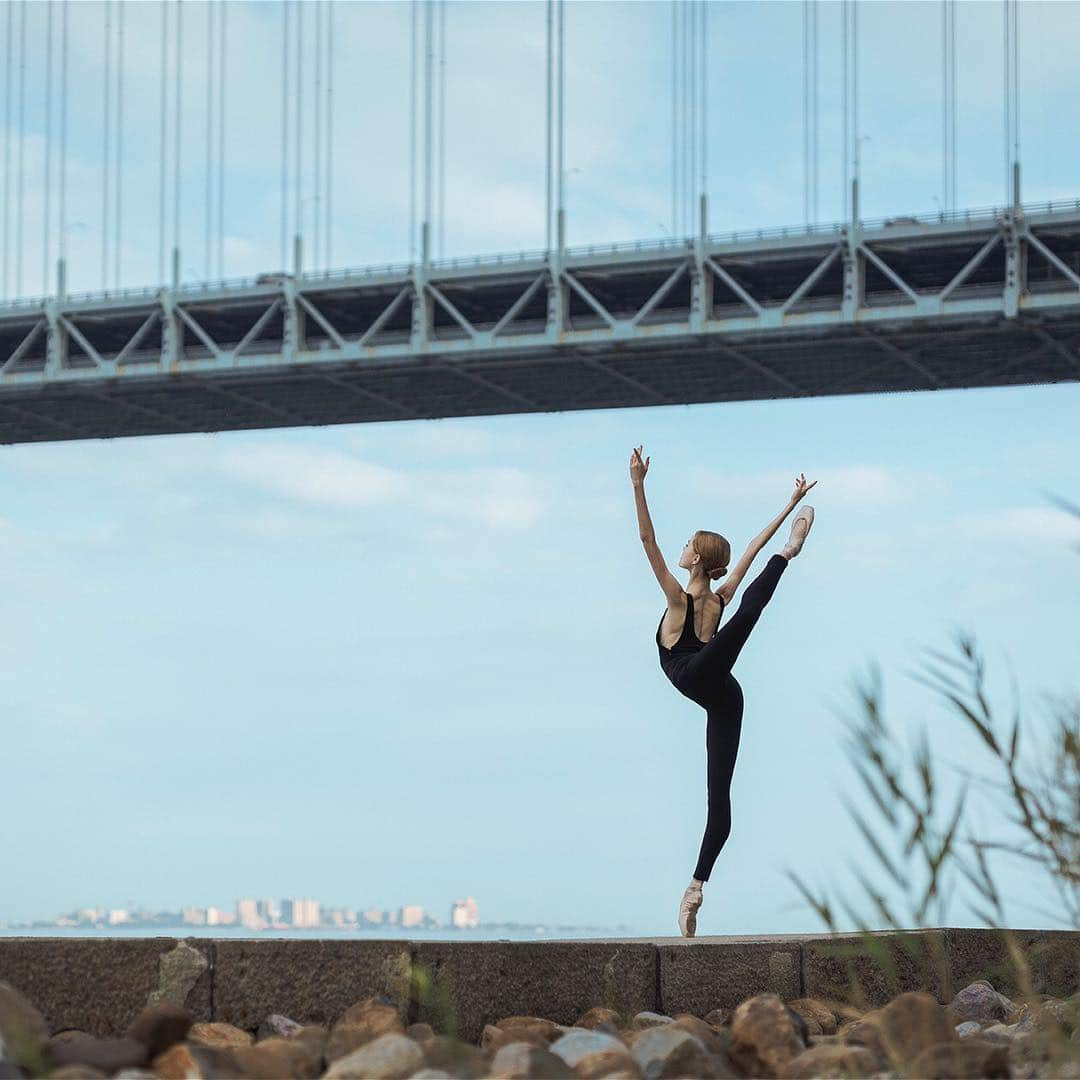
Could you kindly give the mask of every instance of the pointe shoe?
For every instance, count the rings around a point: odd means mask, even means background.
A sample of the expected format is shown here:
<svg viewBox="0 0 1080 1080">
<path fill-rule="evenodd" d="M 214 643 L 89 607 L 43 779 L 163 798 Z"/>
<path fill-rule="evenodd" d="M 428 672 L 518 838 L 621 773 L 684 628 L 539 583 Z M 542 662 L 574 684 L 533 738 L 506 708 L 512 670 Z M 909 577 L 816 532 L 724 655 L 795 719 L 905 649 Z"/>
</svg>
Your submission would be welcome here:
<svg viewBox="0 0 1080 1080">
<path fill-rule="evenodd" d="M 780 553 L 790 560 L 800 552 L 814 519 L 814 508 L 808 505 L 801 508 L 792 522 L 790 538 Z M 805 522 L 805 529 L 796 529 L 800 522 Z"/>
<path fill-rule="evenodd" d="M 685 937 L 695 937 L 696 921 L 697 912 L 703 901 L 702 889 L 692 883 L 685 890 L 679 909 L 678 923 L 681 934 Z"/>
</svg>

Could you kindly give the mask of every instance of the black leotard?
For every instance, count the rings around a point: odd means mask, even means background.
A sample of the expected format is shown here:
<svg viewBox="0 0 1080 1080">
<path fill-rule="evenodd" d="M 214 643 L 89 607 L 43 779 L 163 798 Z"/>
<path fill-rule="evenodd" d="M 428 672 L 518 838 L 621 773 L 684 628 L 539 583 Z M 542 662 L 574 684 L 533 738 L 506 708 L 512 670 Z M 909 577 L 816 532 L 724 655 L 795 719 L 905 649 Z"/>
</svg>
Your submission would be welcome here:
<svg viewBox="0 0 1080 1080">
<path fill-rule="evenodd" d="M 747 586 L 737 610 L 705 643 L 694 633 L 693 598 L 687 593 L 687 609 L 680 639 L 669 649 L 660 643 L 663 616 L 656 632 L 660 663 L 667 677 L 680 692 L 706 709 L 707 790 L 708 806 L 706 827 L 693 877 L 701 881 L 708 881 L 714 863 L 730 832 L 731 824 L 730 788 L 740 739 L 743 708 L 742 689 L 732 673 L 732 668 L 751 631 L 772 595 L 788 562 L 781 554 L 772 556 L 756 579 Z"/>
</svg>

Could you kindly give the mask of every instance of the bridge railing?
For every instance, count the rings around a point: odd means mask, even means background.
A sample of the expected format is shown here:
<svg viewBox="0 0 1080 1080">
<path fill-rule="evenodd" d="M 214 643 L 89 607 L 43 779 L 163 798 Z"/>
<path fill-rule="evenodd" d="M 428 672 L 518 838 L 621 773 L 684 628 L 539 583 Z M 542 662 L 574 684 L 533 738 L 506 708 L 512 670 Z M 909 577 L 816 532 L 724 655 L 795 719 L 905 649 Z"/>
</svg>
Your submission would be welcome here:
<svg viewBox="0 0 1080 1080">
<path fill-rule="evenodd" d="M 992 220 L 1009 208 L 987 206 L 960 210 L 929 212 L 859 220 L 863 229 L 883 228 L 898 224 L 929 225 L 962 222 L 979 222 Z M 708 234 L 707 243 L 727 244 L 759 240 L 838 235 L 847 227 L 846 221 L 799 226 L 777 226 Z M 659 253 L 686 248 L 693 243 L 694 236 L 673 238 L 623 241 L 567 247 L 564 254 L 571 257 L 654 251 Z M 431 260 L 430 267 L 434 270 L 462 269 L 544 262 L 548 253 L 544 248 L 515 252 Z M 299 282 L 311 283 L 391 275 L 404 276 L 412 269 L 413 262 L 398 262 L 307 273 L 300 275 Z M 276 277 L 289 276 L 284 272 L 272 272 L 249 277 L 181 283 L 175 292 L 186 297 L 253 288 Z M 154 285 L 66 294 L 65 303 L 153 300 L 167 285 Z M 1073 210 L 1080 212 L 1080 198 L 1022 204 L 1024 214 Z M 54 297 L 36 296 L 0 301 L 0 310 L 41 308 Z"/>
</svg>

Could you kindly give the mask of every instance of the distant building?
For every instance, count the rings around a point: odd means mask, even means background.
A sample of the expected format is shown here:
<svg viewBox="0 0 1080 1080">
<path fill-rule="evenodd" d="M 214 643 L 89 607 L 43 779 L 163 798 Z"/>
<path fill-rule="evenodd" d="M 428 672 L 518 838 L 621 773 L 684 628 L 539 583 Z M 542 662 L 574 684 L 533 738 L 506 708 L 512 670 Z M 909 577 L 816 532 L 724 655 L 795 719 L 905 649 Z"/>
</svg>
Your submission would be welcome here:
<svg viewBox="0 0 1080 1080">
<path fill-rule="evenodd" d="M 236 903 L 236 920 L 241 926 L 253 929 L 261 929 L 265 927 L 267 921 L 259 914 L 257 902 L 253 899 L 239 899 Z"/>
<path fill-rule="evenodd" d="M 111 925 L 117 925 L 129 921 L 129 912 L 125 909 L 109 909 L 107 922 Z"/>
<path fill-rule="evenodd" d="M 290 898 L 282 901 L 282 916 L 284 921 L 291 926 L 299 928 L 318 927 L 320 923 L 320 906 L 317 901 L 307 898 Z"/>
<path fill-rule="evenodd" d="M 271 924 L 279 920 L 281 914 L 276 901 L 266 899 L 257 901 L 256 908 L 258 914 L 266 923 Z"/>
<path fill-rule="evenodd" d="M 181 922 L 185 925 L 207 925 L 207 914 L 206 909 L 193 906 L 185 906 L 181 908 Z"/>
<path fill-rule="evenodd" d="M 455 900 L 451 908 L 450 925 L 459 928 L 475 928 L 478 924 L 478 906 L 475 898 L 469 897 L 463 900 Z"/>
<path fill-rule="evenodd" d="M 372 907 L 362 912 L 361 918 L 363 922 L 372 925 L 381 925 L 383 921 L 383 914 L 382 910 L 376 907 Z"/>
<path fill-rule="evenodd" d="M 418 905 L 404 905 L 399 910 L 399 919 L 401 927 L 413 927 L 420 926 L 424 921 L 424 910 L 422 906 Z"/>
</svg>

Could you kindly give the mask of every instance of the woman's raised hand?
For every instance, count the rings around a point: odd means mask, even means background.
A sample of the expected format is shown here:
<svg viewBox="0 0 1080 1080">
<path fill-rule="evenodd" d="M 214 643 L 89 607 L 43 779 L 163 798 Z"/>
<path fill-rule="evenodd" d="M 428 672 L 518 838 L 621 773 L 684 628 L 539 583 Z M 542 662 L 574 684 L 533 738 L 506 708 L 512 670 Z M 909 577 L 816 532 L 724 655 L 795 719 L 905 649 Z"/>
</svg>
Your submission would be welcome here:
<svg viewBox="0 0 1080 1080">
<path fill-rule="evenodd" d="M 806 484 L 805 475 L 801 473 L 795 480 L 795 489 L 792 496 L 792 503 L 798 503 L 805 495 L 817 482 L 816 480 L 809 484 Z"/>
<path fill-rule="evenodd" d="M 643 463 L 640 452 L 643 448 L 643 444 L 632 450 L 629 464 L 631 479 L 633 484 L 638 484 L 642 482 L 647 472 L 649 464 L 650 458 L 646 457 Z"/>
</svg>

